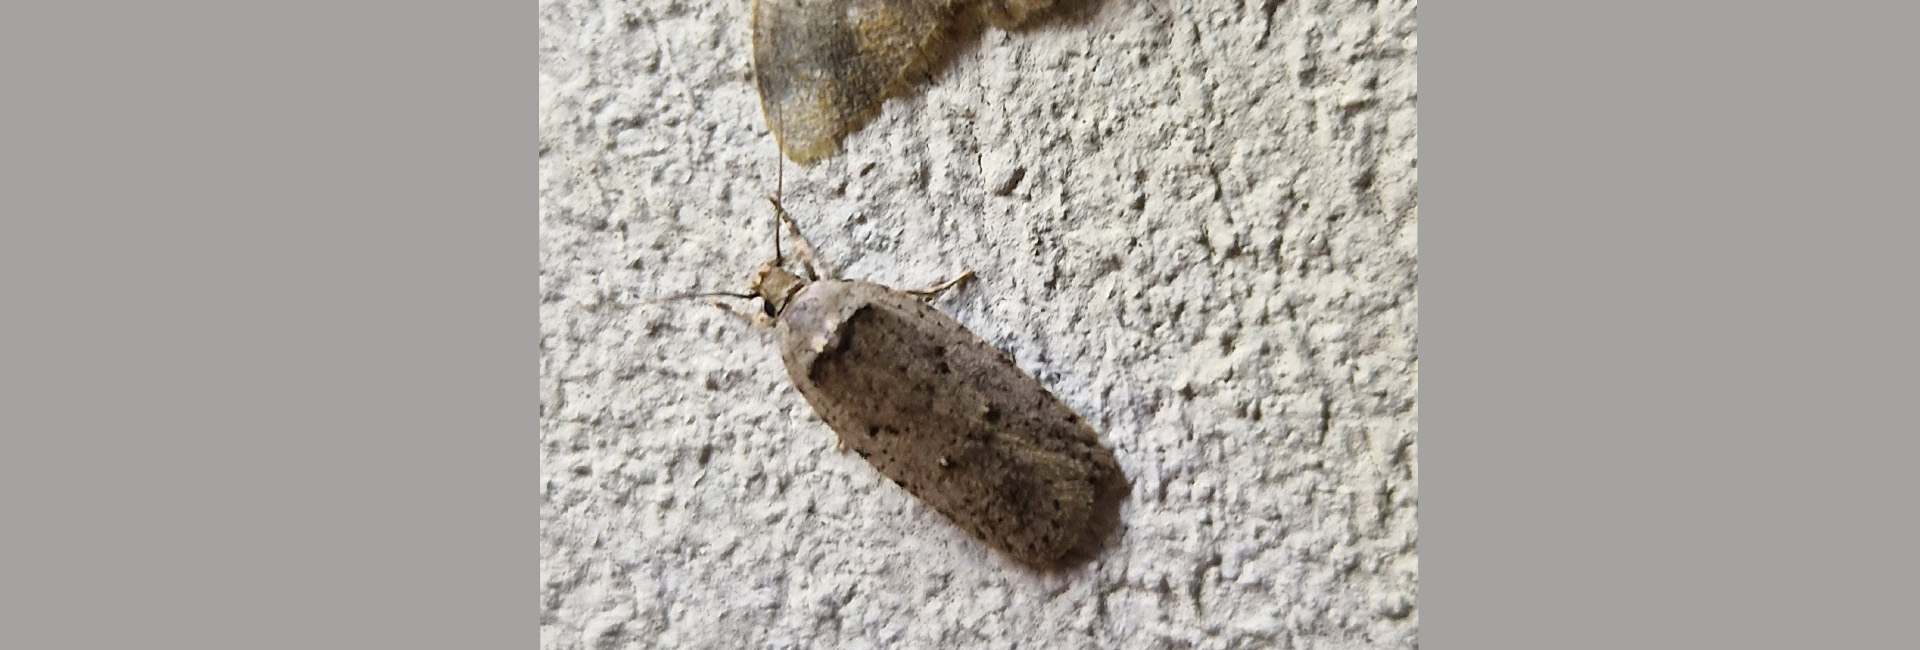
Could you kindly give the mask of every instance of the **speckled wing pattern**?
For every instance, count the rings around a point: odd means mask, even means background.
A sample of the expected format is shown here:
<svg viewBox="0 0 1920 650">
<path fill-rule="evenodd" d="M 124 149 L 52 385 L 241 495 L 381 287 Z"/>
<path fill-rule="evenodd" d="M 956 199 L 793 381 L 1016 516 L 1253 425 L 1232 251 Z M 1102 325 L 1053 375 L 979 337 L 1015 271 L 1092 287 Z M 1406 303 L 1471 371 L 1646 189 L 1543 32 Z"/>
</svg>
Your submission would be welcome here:
<svg viewBox="0 0 1920 650">
<path fill-rule="evenodd" d="M 754 71 L 765 115 L 787 157 L 804 165 L 837 153 L 841 137 L 859 128 L 876 115 L 885 99 L 903 93 L 926 64 L 954 13 L 955 0 L 755 0 L 753 20 Z"/>
<path fill-rule="evenodd" d="M 790 376 L 808 401 L 844 442 L 881 472 L 976 538 L 1024 562 L 1045 567 L 1077 550 L 1097 546 L 1112 525 L 1101 512 L 1103 503 L 1117 504 L 1125 480 L 1113 457 L 1087 423 L 1006 356 L 949 317 L 913 296 L 859 280 L 832 280 L 813 283 L 790 304 L 776 332 Z M 815 332 L 813 340 L 801 340 L 799 332 Z"/>
</svg>

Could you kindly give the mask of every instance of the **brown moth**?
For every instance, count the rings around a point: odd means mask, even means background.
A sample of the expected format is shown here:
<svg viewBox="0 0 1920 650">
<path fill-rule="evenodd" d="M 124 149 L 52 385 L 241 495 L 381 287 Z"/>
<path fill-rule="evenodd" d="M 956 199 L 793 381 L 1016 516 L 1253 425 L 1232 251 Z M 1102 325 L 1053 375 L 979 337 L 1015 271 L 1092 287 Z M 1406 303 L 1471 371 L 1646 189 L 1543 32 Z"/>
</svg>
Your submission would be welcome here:
<svg viewBox="0 0 1920 650">
<path fill-rule="evenodd" d="M 885 100 L 901 95 L 934 68 L 949 51 L 953 35 L 967 29 L 971 18 L 1011 29 L 1050 7 L 1055 0 L 755 0 L 752 21 L 754 70 L 764 112 L 785 155 L 805 165 L 838 153 L 840 140 L 876 116 Z"/>
<path fill-rule="evenodd" d="M 762 312 L 750 316 L 758 327 L 771 328 L 791 379 L 809 404 L 838 436 L 839 445 L 864 457 L 873 467 L 980 541 L 1026 564 L 1047 568 L 1090 557 L 1116 523 L 1118 506 L 1127 489 L 1123 473 L 1089 424 L 997 349 L 925 301 L 971 276 L 970 271 L 926 290 L 903 291 L 866 281 L 821 277 L 812 261 L 814 251 L 776 200 L 775 211 L 795 237 L 801 275 L 785 269 L 779 253 L 750 276 L 751 295 L 763 299 Z"/>
</svg>

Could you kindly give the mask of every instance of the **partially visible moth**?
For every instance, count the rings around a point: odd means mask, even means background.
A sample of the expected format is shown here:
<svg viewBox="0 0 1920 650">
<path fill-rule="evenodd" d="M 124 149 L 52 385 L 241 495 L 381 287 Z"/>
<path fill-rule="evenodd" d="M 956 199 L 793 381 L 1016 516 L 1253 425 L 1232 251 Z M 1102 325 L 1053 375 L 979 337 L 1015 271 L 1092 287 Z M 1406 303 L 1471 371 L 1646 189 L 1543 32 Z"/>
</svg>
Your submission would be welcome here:
<svg viewBox="0 0 1920 650">
<path fill-rule="evenodd" d="M 836 433 L 841 447 L 857 452 L 873 467 L 980 541 L 1028 565 L 1046 568 L 1089 557 L 1116 523 L 1118 506 L 1127 489 L 1123 472 L 1088 423 L 998 350 L 925 301 L 972 275 L 970 271 L 926 290 L 902 291 L 871 282 L 823 277 L 815 266 L 813 249 L 776 200 L 777 216 L 793 234 L 800 275 L 785 268 L 779 251 L 750 276 L 750 295 L 762 299 L 762 310 L 746 315 L 759 327 L 772 329 L 791 380 L 820 417 Z"/>
<path fill-rule="evenodd" d="M 786 156 L 806 165 L 837 153 L 841 138 L 867 124 L 888 98 L 902 95 L 948 53 L 953 35 L 966 30 L 974 18 L 1005 28 L 1015 27 L 1053 5 L 1055 0 L 755 0 L 752 22 L 755 77 L 766 118 Z"/>
</svg>

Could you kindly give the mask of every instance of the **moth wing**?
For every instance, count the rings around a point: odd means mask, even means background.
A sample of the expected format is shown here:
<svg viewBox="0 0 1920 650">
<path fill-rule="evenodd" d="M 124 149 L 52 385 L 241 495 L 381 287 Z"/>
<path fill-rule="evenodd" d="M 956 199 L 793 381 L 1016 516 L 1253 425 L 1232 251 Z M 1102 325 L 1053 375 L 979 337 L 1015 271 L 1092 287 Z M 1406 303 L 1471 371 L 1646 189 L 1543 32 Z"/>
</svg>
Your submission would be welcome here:
<svg viewBox="0 0 1920 650">
<path fill-rule="evenodd" d="M 788 316 L 815 322 L 813 341 L 782 341 L 789 371 L 797 387 L 844 442 L 884 474 L 981 541 L 1032 565 L 1049 565 L 1076 548 L 1098 543 L 1112 523 L 1096 511 L 1124 481 L 1111 455 L 1084 421 L 1006 356 L 944 314 L 917 299 L 871 283 L 850 281 L 835 284 L 860 297 L 840 300 L 826 295 L 817 308 L 803 295 L 790 309 Z"/>
<path fill-rule="evenodd" d="M 944 27 L 954 12 L 952 0 L 755 0 L 752 28 L 755 76 L 766 119 L 787 157 L 804 165 L 837 153 L 841 137 L 865 125 L 877 113 L 885 99 L 902 94 L 927 65 L 930 50 L 944 37 Z"/>
</svg>

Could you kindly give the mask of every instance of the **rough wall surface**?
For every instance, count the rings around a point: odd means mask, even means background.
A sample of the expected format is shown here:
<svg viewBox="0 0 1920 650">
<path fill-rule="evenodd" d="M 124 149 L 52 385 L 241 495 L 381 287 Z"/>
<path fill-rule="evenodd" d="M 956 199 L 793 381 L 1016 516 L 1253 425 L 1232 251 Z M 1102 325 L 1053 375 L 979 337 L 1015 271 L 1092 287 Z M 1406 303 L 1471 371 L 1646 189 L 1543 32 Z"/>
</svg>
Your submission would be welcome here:
<svg viewBox="0 0 1920 650">
<path fill-rule="evenodd" d="M 785 166 L 784 202 L 841 275 L 918 288 L 970 267 L 980 278 L 934 303 L 1007 353 L 1092 423 L 1133 482 L 1116 536 L 1094 561 L 1068 573 L 1037 574 L 979 545 L 852 455 L 833 451 L 833 435 L 792 388 L 769 335 L 700 300 L 647 301 L 686 291 L 744 290 L 747 274 L 769 256 L 777 157 L 752 84 L 748 2 L 546 0 L 540 5 L 540 474 L 542 647 L 551 648 L 733 647 L 1320 648 L 1417 647 L 1416 27 L 1413 2 L 1087 0 L 1017 33 L 987 28 L 916 92 L 893 101 L 834 158 L 810 167 Z"/>
</svg>

